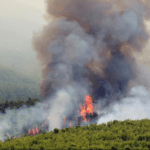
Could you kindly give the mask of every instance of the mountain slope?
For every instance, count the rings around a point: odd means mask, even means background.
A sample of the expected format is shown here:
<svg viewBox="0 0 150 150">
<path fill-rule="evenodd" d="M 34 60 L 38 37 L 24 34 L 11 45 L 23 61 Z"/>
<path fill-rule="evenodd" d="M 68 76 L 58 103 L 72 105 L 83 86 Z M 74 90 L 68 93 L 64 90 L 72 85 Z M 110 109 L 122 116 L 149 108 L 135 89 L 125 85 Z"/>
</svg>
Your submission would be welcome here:
<svg viewBox="0 0 150 150">
<path fill-rule="evenodd" d="M 0 101 L 4 101 L 6 100 L 10 101 L 11 100 L 15 100 L 20 99 L 25 100 L 29 97 L 39 98 L 39 89 L 38 82 L 34 81 L 35 80 L 30 79 L 22 74 L 19 73 L 14 70 L 6 68 L 2 66 L 0 66 L 0 97 Z"/>
</svg>

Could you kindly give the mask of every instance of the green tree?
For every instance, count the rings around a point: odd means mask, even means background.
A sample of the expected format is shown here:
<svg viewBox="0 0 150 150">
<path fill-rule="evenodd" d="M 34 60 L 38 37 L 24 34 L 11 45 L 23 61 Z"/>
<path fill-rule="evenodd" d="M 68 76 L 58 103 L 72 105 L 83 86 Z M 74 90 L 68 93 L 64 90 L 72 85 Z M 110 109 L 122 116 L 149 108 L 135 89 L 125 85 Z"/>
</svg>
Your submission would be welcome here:
<svg viewBox="0 0 150 150">
<path fill-rule="evenodd" d="M 59 133 L 59 129 L 57 128 L 55 128 L 54 131 L 55 134 L 58 134 Z"/>
</svg>

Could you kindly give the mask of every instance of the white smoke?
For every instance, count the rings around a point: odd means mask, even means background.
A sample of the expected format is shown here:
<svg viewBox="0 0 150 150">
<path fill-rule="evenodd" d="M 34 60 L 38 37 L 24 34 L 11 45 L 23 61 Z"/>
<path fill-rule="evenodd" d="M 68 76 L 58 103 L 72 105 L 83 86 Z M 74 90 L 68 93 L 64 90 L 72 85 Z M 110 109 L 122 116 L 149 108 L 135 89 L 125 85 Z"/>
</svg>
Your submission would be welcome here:
<svg viewBox="0 0 150 150">
<path fill-rule="evenodd" d="M 76 88 L 79 86 L 75 83 L 71 86 L 69 86 L 65 89 L 59 90 L 55 96 L 53 97 L 53 101 L 49 101 L 49 103 L 51 107 L 51 109 L 49 109 L 49 119 L 50 117 L 49 124 L 49 131 L 55 130 L 53 129 L 55 128 L 59 128 L 59 129 L 63 127 L 63 120 L 64 116 L 66 118 L 68 117 L 75 118 L 71 120 L 72 124 L 72 125 L 76 125 L 76 120 L 77 118 L 80 114 L 76 108 L 79 108 L 80 100 L 80 95 L 76 95 L 77 90 L 78 91 L 83 91 L 81 92 L 85 94 L 83 95 L 87 95 L 87 91 L 83 88 Z M 65 123 L 68 125 L 70 123 L 67 119 Z M 72 117 L 72 111 L 74 111 L 74 115 Z"/>
<path fill-rule="evenodd" d="M 111 110 L 106 113 L 108 114 L 103 116 L 98 120 L 97 124 L 106 123 L 110 121 L 117 120 L 122 121 L 127 119 L 136 120 L 140 120 L 146 118 L 150 119 L 150 95 L 146 89 L 142 86 L 136 86 L 138 87 L 133 87 L 129 93 L 128 97 L 124 98 L 118 103 L 114 104 L 111 108 Z"/>
<path fill-rule="evenodd" d="M 26 128 L 30 126 L 32 129 L 33 125 L 37 125 L 34 123 L 39 122 L 44 123 L 47 118 L 48 114 L 48 111 L 44 108 L 47 106 L 43 103 L 38 102 L 34 107 L 30 107 L 24 106 L 20 109 L 6 109 L 6 113 L 4 114 L 0 113 L 0 140 L 3 141 L 8 137 L 3 136 L 5 135 L 3 134 L 7 134 L 8 136 L 9 137 L 22 134 L 24 133 L 24 128 Z"/>
</svg>

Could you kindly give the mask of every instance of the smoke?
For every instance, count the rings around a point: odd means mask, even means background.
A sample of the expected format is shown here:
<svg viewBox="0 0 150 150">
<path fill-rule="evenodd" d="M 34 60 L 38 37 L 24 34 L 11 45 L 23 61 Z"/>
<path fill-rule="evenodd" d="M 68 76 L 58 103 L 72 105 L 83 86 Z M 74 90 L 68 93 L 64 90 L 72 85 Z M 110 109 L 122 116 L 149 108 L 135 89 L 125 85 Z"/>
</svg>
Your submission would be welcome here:
<svg viewBox="0 0 150 150">
<path fill-rule="evenodd" d="M 50 123 L 52 130 L 57 125 L 62 125 L 62 123 L 58 123 L 64 114 L 68 119 L 78 114 L 79 107 L 79 103 L 83 103 L 85 94 L 89 94 L 92 98 L 97 109 L 97 111 L 104 108 L 106 109 L 115 103 L 124 100 L 124 97 L 128 97 L 128 92 L 137 84 L 139 69 L 133 54 L 136 53 L 141 53 L 149 38 L 149 35 L 145 24 L 145 20 L 149 20 L 150 6 L 149 2 L 142 0 L 97 0 L 47 0 L 46 3 L 47 8 L 45 18 L 48 20 L 53 19 L 44 26 L 42 31 L 33 37 L 33 48 L 37 53 L 37 57 L 43 69 L 42 70 L 43 80 L 40 84 L 40 89 L 41 95 L 51 102 L 49 115 L 55 118 Z"/>
<path fill-rule="evenodd" d="M 150 95 L 147 91 L 143 86 L 138 86 L 133 88 L 132 88 L 130 92 L 129 91 L 129 96 L 127 98 L 123 98 L 120 102 L 121 103 L 115 103 L 115 104 L 111 106 L 111 108 L 107 113 L 107 114 L 103 116 L 98 120 L 97 124 L 106 123 L 109 121 L 117 120 L 122 121 L 127 119 L 136 120 L 140 120 L 145 118 L 150 119 L 150 114 L 149 110 L 150 106 Z"/>
<path fill-rule="evenodd" d="M 33 107 L 28 108 L 27 106 L 24 106 L 20 109 L 7 109 L 5 113 L 6 114 L 0 114 L 0 140 L 4 141 L 7 138 L 3 135 L 5 134 L 9 135 L 7 136 L 9 137 L 21 135 L 24 133 L 28 133 L 28 129 L 34 128 L 37 122 L 37 124 L 42 123 L 44 123 L 47 118 L 48 112 L 45 108 L 46 108 L 46 104 L 44 103 L 39 102 Z"/>
</svg>

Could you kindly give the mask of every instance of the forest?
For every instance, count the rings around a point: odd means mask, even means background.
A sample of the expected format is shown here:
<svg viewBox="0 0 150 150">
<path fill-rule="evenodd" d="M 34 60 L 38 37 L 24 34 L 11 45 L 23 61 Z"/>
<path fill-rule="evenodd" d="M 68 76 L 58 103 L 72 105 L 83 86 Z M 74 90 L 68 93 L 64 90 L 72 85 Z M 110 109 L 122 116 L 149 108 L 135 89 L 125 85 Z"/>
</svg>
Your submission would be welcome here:
<svg viewBox="0 0 150 150">
<path fill-rule="evenodd" d="M 56 128 L 53 131 L 47 132 L 43 130 L 37 134 L 30 134 L 26 132 L 19 136 L 10 137 L 6 134 L 3 135 L 6 137 L 5 141 L 0 141 L 0 149 L 4 150 L 5 149 L 9 149 L 13 150 L 18 149 L 33 149 L 33 150 L 37 149 L 41 150 L 48 149 L 96 149 L 103 150 L 107 149 L 116 150 L 121 150 L 119 149 L 128 150 L 132 149 L 141 150 L 150 150 L 150 120 L 145 118 L 141 120 L 129 120 L 119 121 L 115 120 L 97 125 L 97 123 L 84 126 L 80 126 L 78 125 L 73 127 L 69 127 L 60 129 Z M 30 107 L 34 107 L 38 102 L 42 102 L 42 98 L 39 95 L 38 86 L 38 82 L 29 79 L 23 76 L 18 76 L 15 72 L 8 70 L 4 70 L 0 72 L 0 82 L 1 80 L 0 88 L 1 92 L 0 99 L 0 113 L 5 115 L 7 109 L 14 110 L 12 109 L 18 110 L 25 106 Z M 24 131 L 28 131 L 27 129 Z"/>
</svg>

